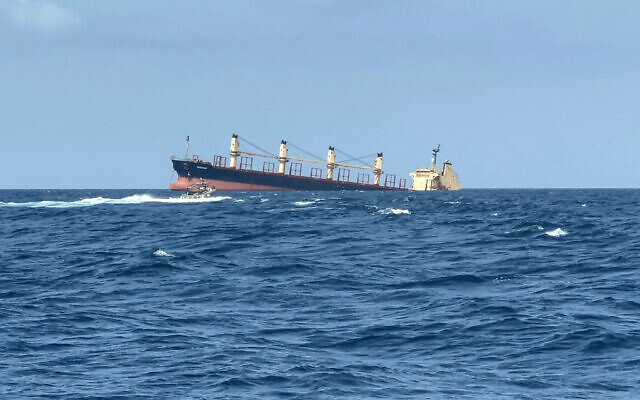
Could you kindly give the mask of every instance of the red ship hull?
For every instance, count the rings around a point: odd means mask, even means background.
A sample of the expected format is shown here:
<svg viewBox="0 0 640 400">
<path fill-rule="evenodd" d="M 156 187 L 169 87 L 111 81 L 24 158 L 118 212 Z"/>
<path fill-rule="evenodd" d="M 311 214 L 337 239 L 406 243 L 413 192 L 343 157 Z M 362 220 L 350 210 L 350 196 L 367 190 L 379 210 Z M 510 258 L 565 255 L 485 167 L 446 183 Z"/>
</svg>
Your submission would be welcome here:
<svg viewBox="0 0 640 400">
<path fill-rule="evenodd" d="M 271 191 L 294 190 L 296 189 L 291 189 L 272 186 L 234 182 L 211 179 L 205 179 L 209 187 L 222 191 Z M 178 181 L 171 183 L 170 188 L 172 190 L 181 191 L 185 191 L 187 187 L 200 182 L 200 178 L 192 178 L 179 176 Z"/>
</svg>

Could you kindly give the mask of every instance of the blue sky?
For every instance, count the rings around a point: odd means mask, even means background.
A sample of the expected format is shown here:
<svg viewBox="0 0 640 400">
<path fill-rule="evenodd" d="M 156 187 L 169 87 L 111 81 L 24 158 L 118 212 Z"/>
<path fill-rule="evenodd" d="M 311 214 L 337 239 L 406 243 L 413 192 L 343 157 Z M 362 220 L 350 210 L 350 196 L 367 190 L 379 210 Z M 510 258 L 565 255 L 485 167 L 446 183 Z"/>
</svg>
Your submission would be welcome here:
<svg viewBox="0 0 640 400">
<path fill-rule="evenodd" d="M 204 158 L 227 153 L 233 131 L 276 153 L 281 137 L 322 157 L 330 144 L 358 156 L 384 151 L 386 171 L 408 178 L 408 172 L 428 163 L 430 148 L 441 142 L 441 159 L 451 159 L 465 187 L 639 187 L 640 178 L 640 51 L 640 4 L 636 1 L 361 1 L 350 0 L 246 1 L 122 1 L 0 0 L 0 165 L 4 166 L 0 188 L 167 188 L 171 177 L 170 155 L 183 153 L 184 136 L 191 135 L 193 151 Z"/>
</svg>

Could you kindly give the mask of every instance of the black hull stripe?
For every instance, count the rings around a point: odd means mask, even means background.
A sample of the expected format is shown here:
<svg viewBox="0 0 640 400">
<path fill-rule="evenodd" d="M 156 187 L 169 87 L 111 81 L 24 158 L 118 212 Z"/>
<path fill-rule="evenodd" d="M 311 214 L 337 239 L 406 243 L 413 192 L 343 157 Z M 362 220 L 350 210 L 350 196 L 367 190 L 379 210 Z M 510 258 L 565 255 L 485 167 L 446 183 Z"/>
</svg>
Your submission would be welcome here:
<svg viewBox="0 0 640 400">
<path fill-rule="evenodd" d="M 392 188 L 368 184 L 362 184 L 315 178 L 247 170 L 242 170 L 230 168 L 213 166 L 211 163 L 173 159 L 172 161 L 174 170 L 182 177 L 199 179 L 199 178 L 255 185 L 275 187 L 292 190 L 405 190 L 407 189 Z"/>
</svg>

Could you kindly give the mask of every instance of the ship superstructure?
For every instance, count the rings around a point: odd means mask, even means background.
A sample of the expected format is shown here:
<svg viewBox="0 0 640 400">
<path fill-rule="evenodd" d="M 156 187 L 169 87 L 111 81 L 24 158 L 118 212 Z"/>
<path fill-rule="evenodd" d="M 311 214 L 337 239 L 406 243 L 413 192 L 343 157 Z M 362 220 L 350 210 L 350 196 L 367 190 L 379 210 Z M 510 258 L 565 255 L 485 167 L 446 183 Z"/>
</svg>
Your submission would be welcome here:
<svg viewBox="0 0 640 400">
<path fill-rule="evenodd" d="M 413 183 L 410 189 L 420 191 L 443 190 L 457 190 L 461 189 L 461 185 L 458 181 L 458 176 L 453 170 L 452 165 L 448 160 L 444 162 L 442 170 L 436 167 L 437 159 L 437 155 L 440 151 L 440 144 L 438 147 L 432 150 L 431 168 L 420 168 L 415 171 L 410 173 Z"/>
<path fill-rule="evenodd" d="M 444 185 L 445 179 L 435 179 L 440 183 L 427 185 L 422 189 L 418 189 L 423 185 L 416 185 L 416 177 L 411 188 L 407 187 L 406 179 L 402 178 L 397 180 L 395 175 L 383 172 L 383 153 L 376 153 L 372 165 L 357 165 L 336 161 L 336 149 L 329 145 L 326 161 L 315 158 L 302 158 L 289 155 L 289 147 L 286 140 L 281 141 L 278 154 L 270 154 L 244 139 L 244 141 L 259 149 L 263 153 L 240 151 L 240 136 L 233 134 L 231 140 L 229 157 L 216 155 L 211 163 L 203 160 L 196 155 L 189 157 L 189 138 L 187 136 L 185 158 L 171 157 L 174 170 L 178 173 L 178 180 L 170 185 L 171 190 L 186 191 L 195 184 L 205 182 L 209 187 L 219 191 L 282 190 L 444 190 L 455 185 Z M 303 162 L 316 165 L 303 175 Z M 262 159 L 262 169 L 253 168 L 255 158 Z M 350 159 L 361 161 L 362 157 Z M 446 162 L 443 171 L 448 171 Z M 414 173 L 422 173 L 420 168 Z M 417 179 L 421 182 L 421 174 Z"/>
</svg>

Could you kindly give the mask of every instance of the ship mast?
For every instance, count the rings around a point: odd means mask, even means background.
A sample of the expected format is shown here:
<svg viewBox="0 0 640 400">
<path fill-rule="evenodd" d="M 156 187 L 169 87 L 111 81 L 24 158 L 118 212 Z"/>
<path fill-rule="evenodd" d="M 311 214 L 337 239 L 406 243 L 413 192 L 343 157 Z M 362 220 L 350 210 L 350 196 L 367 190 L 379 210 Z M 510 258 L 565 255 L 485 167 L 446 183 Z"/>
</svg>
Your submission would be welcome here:
<svg viewBox="0 0 640 400">
<path fill-rule="evenodd" d="M 433 153 L 431 168 L 433 170 L 435 170 L 436 166 L 437 159 L 437 155 L 440 151 L 440 144 L 438 144 L 438 147 L 432 150 L 432 155 Z"/>
<path fill-rule="evenodd" d="M 190 139 L 188 135 L 186 138 L 186 148 L 185 159 L 188 159 L 188 153 L 189 151 Z"/>
</svg>

